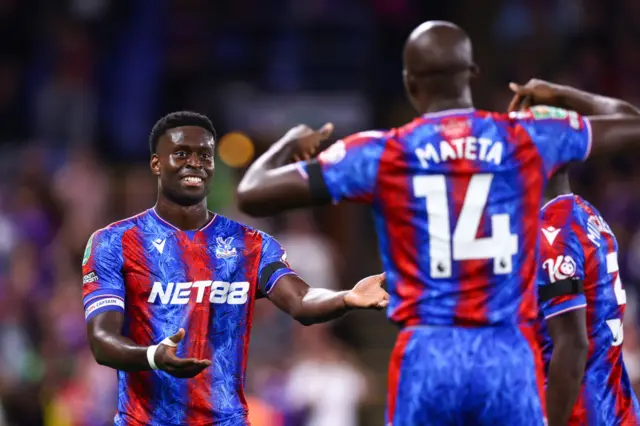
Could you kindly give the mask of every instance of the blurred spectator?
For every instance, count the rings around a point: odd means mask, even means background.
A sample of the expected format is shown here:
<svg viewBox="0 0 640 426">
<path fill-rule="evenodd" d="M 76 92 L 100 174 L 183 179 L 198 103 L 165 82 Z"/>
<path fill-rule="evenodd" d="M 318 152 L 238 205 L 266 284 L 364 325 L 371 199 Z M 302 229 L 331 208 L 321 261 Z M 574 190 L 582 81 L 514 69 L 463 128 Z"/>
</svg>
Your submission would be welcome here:
<svg viewBox="0 0 640 426">
<path fill-rule="evenodd" d="M 366 394 L 366 383 L 363 375 L 358 369 L 351 353 L 330 334 L 328 325 L 319 325 L 312 328 L 304 329 L 298 326 L 296 332 L 298 348 L 298 356 L 291 369 L 287 392 L 293 408 L 306 413 L 306 418 L 302 425 L 307 426 L 358 426 L 358 407 Z"/>
<path fill-rule="evenodd" d="M 330 241 L 318 231 L 316 223 L 313 218 L 313 213 L 309 211 L 297 211 L 284 215 L 284 228 L 276 234 L 276 238 L 287 251 L 287 260 L 301 277 L 314 287 L 327 288 L 336 290 L 341 288 L 335 269 L 339 259 L 336 255 L 336 251 Z"/>
<path fill-rule="evenodd" d="M 56 25 L 53 34 L 53 58 L 52 71 L 49 78 L 45 82 L 38 96 L 36 121 L 38 132 L 37 136 L 48 143 L 60 146 L 70 145 L 74 146 L 90 144 L 94 136 L 97 122 L 97 110 L 93 83 L 93 72 L 92 43 L 87 33 L 80 25 L 65 22 Z"/>
</svg>

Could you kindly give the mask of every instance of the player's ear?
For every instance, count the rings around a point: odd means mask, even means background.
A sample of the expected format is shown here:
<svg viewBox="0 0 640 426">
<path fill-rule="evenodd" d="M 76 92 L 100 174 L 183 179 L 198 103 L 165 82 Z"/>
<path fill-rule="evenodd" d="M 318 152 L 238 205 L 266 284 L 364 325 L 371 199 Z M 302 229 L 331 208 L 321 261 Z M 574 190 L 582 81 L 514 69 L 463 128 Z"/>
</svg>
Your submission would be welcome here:
<svg viewBox="0 0 640 426">
<path fill-rule="evenodd" d="M 418 88 L 415 76 L 411 74 L 405 69 L 404 71 L 403 69 L 403 79 L 405 87 L 406 93 L 412 97 L 415 97 L 417 94 Z"/>
<path fill-rule="evenodd" d="M 151 157 L 150 162 L 150 167 L 154 175 L 159 176 L 160 174 L 160 161 L 158 155 L 154 153 Z"/>
<path fill-rule="evenodd" d="M 480 69 L 478 65 L 474 63 L 473 63 L 470 68 L 470 75 L 472 79 L 477 78 L 480 74 Z"/>
</svg>

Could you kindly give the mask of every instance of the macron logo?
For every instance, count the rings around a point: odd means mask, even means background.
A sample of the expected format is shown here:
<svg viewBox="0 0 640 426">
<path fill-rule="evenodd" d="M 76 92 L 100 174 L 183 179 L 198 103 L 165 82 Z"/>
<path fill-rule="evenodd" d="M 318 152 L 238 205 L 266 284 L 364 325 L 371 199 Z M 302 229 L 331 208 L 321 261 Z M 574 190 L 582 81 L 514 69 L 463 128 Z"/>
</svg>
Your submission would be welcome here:
<svg viewBox="0 0 640 426">
<path fill-rule="evenodd" d="M 162 254 L 166 241 L 166 239 L 162 239 L 158 238 L 158 239 L 152 242 L 152 243 L 161 255 Z"/>
<path fill-rule="evenodd" d="M 543 233 L 550 245 L 553 245 L 553 243 L 560 231 L 560 229 L 557 229 L 552 226 L 547 227 L 549 228 L 543 228 L 541 229 Z"/>
</svg>

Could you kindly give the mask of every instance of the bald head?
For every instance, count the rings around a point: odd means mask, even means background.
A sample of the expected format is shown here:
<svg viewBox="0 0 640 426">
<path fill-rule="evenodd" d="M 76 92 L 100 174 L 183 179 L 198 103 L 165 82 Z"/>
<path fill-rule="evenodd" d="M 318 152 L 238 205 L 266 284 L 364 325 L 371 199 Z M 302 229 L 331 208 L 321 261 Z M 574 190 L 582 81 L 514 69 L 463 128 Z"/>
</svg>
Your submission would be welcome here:
<svg viewBox="0 0 640 426">
<path fill-rule="evenodd" d="M 473 68 L 472 48 L 470 39 L 464 31 L 454 24 L 446 21 L 428 21 L 415 28 L 405 43 L 404 52 L 404 68 L 408 72 L 416 75 L 434 73 L 453 73 Z"/>
<path fill-rule="evenodd" d="M 465 32 L 455 24 L 445 21 L 427 21 L 414 29 L 405 43 L 403 55 L 405 85 L 411 101 L 420 112 L 450 108 L 462 107 L 471 105 L 471 98 L 469 86 L 470 77 L 475 73 L 476 67 L 473 61 L 471 41 Z"/>
<path fill-rule="evenodd" d="M 473 65 L 473 58 L 471 48 L 471 41 L 465 32 L 457 25 L 444 21 L 429 21 L 420 25 L 412 32 L 404 46 L 404 67 L 407 72 L 418 75 L 422 74 L 456 72 L 470 69 Z"/>
</svg>

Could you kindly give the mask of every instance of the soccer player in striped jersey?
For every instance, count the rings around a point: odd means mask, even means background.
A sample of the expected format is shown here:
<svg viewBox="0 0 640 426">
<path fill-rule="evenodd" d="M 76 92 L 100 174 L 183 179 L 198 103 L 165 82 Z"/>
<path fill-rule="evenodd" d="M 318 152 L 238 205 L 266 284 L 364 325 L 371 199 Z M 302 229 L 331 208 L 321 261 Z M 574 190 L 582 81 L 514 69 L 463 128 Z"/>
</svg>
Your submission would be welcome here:
<svg viewBox="0 0 640 426">
<path fill-rule="evenodd" d="M 543 207 L 541 214 L 541 263 L 538 278 L 541 318 L 540 337 L 548 379 L 547 400 L 550 424 L 589 425 L 619 425 L 632 426 L 640 424 L 640 406 L 632 388 L 622 357 L 623 329 L 622 325 L 626 301 L 626 295 L 618 270 L 618 244 L 611 229 L 595 208 L 581 197 L 570 193 L 566 173 L 562 173 L 557 177 L 563 185 L 549 188 L 567 188 Z M 551 411 L 554 406 L 564 409 L 560 412 Z M 551 424 L 551 418 L 558 420 Z"/>
<path fill-rule="evenodd" d="M 550 181 L 546 190 L 547 203 L 541 209 L 541 256 L 538 276 L 540 311 L 540 338 L 547 376 L 547 403 L 549 423 L 553 425 L 626 425 L 631 426 L 640 424 L 640 406 L 632 388 L 622 357 L 623 330 L 622 326 L 626 302 L 626 295 L 618 268 L 618 244 L 612 230 L 596 209 L 582 198 L 571 193 L 568 171 L 565 167 L 556 173 Z M 629 104 L 621 100 L 593 97 L 575 92 L 567 106 L 579 112 L 597 115 L 623 113 L 640 115 L 639 111 Z M 514 86 L 516 93 L 511 109 L 526 98 L 527 103 L 557 103 L 559 87 L 547 82 L 534 80 L 522 87 Z"/>
<path fill-rule="evenodd" d="M 390 130 L 358 133 L 339 141 L 310 161 L 314 148 L 331 133 L 330 124 L 316 132 L 304 126 L 294 128 L 251 165 L 238 188 L 240 207 L 249 214 L 264 215 L 291 208 L 348 200 L 372 204 L 390 299 L 387 316 L 401 328 L 389 367 L 387 424 L 395 426 L 472 424 L 544 425 L 544 372 L 535 327 L 538 311 L 536 285 L 539 212 L 547 179 L 561 166 L 580 160 L 610 144 L 624 143 L 640 136 L 639 117 L 586 117 L 564 109 L 538 106 L 526 111 L 501 114 L 473 109 L 470 81 L 476 73 L 470 40 L 460 28 L 448 22 L 425 22 L 412 32 L 404 49 L 404 82 L 409 98 L 421 115 L 406 126 Z M 287 164 L 295 156 L 304 161 Z"/>
<path fill-rule="evenodd" d="M 208 118 L 193 112 L 171 113 L 157 123 L 150 135 L 151 170 L 158 178 L 158 199 L 155 207 L 95 232 L 88 242 L 83 261 L 83 295 L 89 341 L 97 363 L 118 369 L 119 393 L 115 424 L 121 426 L 159 426 L 188 425 L 247 426 L 247 405 L 243 389 L 254 301 L 265 297 L 305 325 L 327 321 L 356 308 L 384 308 L 388 302 L 388 295 L 381 287 L 384 275 L 368 276 L 347 293 L 309 287 L 289 266 L 284 249 L 271 236 L 206 210 L 206 198 L 213 173 L 214 130 Z"/>
</svg>

